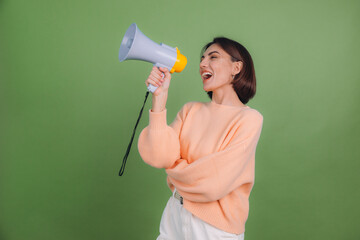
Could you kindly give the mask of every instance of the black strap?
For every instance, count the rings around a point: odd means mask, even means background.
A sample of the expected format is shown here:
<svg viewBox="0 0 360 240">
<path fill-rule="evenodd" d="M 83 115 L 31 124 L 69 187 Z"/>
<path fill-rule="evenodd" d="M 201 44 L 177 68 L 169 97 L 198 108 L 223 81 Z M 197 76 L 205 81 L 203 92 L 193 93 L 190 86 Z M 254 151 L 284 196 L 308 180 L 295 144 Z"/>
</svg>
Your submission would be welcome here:
<svg viewBox="0 0 360 240">
<path fill-rule="evenodd" d="M 124 172 L 127 159 L 130 152 L 130 151 L 134 137 L 136 130 L 137 127 L 142 115 L 143 110 L 149 94 L 149 91 L 147 91 L 146 94 L 145 99 L 138 118 L 135 126 L 133 132 L 131 139 L 126 152 L 125 156 L 124 156 L 121 168 L 119 172 L 119 176 L 122 176 Z"/>
</svg>

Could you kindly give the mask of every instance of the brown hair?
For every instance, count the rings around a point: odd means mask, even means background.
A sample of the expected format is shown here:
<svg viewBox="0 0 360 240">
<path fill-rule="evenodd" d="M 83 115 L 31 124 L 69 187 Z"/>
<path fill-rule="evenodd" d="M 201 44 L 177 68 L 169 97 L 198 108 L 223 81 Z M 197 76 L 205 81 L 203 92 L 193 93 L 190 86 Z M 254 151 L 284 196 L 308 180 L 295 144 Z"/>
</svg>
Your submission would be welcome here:
<svg viewBox="0 0 360 240">
<path fill-rule="evenodd" d="M 233 62 L 238 61 L 242 61 L 243 65 L 242 69 L 238 74 L 234 76 L 234 80 L 232 82 L 233 89 L 234 89 L 241 102 L 245 104 L 252 98 L 253 98 L 256 92 L 256 82 L 255 71 L 252 59 L 250 54 L 244 46 L 237 42 L 227 38 L 223 37 L 216 37 L 210 42 L 204 46 L 201 52 L 202 54 L 213 44 L 217 44 L 226 52 L 230 55 Z M 212 91 L 207 92 L 208 96 L 212 99 Z"/>
</svg>

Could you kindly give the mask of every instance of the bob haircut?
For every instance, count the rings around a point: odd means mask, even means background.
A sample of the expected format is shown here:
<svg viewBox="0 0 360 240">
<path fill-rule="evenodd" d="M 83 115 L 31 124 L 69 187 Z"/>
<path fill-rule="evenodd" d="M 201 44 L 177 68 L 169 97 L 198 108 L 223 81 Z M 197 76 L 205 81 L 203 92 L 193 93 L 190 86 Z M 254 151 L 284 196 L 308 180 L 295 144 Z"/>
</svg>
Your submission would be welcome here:
<svg viewBox="0 0 360 240">
<path fill-rule="evenodd" d="M 201 52 L 201 56 L 212 44 L 217 44 L 226 52 L 230 55 L 233 62 L 238 61 L 243 62 L 243 66 L 241 71 L 236 75 L 235 74 L 234 79 L 232 82 L 232 86 L 241 102 L 245 104 L 252 98 L 253 98 L 256 92 L 256 82 L 255 71 L 251 55 L 244 46 L 237 42 L 227 38 L 223 37 L 216 37 L 210 42 L 204 46 Z M 208 96 L 212 99 L 212 91 L 207 92 Z"/>
</svg>

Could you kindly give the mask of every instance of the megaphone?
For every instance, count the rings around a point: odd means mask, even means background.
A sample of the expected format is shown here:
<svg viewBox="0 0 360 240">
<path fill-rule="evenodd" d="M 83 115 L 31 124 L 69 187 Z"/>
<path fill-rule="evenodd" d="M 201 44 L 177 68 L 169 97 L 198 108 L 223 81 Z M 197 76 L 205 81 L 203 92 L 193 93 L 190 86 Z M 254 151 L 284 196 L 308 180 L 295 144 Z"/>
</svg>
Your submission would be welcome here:
<svg viewBox="0 0 360 240">
<path fill-rule="evenodd" d="M 170 73 L 177 72 L 181 72 L 185 67 L 187 63 L 187 58 L 181 54 L 177 47 L 175 48 L 169 46 L 164 44 L 165 43 L 158 44 L 153 41 L 141 32 L 134 22 L 127 30 L 122 40 L 119 52 L 119 58 L 120 62 L 127 60 L 140 60 L 149 62 L 153 63 L 156 67 L 166 67 Z M 158 88 L 150 84 L 147 89 L 152 93 Z"/>
</svg>

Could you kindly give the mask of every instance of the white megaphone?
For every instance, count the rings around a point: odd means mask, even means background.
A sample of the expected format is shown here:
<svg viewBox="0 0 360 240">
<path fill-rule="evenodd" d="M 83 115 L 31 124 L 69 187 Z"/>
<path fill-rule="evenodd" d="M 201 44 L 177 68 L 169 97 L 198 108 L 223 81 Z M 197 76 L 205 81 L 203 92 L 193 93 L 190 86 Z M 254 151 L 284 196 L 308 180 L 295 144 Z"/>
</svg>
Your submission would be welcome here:
<svg viewBox="0 0 360 240">
<path fill-rule="evenodd" d="M 183 55 L 180 52 L 177 48 L 173 48 L 169 46 L 162 43 L 158 44 L 154 42 L 143 34 L 134 22 L 127 30 L 122 40 L 119 52 L 119 58 L 120 62 L 127 60 L 140 60 L 149 62 L 153 63 L 156 67 L 166 67 L 170 73 L 177 72 L 181 72 L 185 67 L 187 63 L 187 58 Z M 150 84 L 147 89 L 152 93 L 158 88 Z"/>
</svg>

